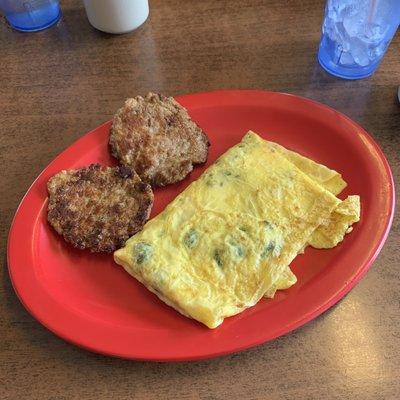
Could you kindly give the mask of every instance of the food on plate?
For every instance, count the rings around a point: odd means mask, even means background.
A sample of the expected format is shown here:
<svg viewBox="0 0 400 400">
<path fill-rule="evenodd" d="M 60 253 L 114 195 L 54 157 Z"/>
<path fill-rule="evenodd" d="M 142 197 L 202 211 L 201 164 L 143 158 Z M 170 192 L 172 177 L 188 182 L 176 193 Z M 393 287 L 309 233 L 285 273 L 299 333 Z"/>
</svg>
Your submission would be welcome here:
<svg viewBox="0 0 400 400">
<path fill-rule="evenodd" d="M 352 225 L 360 220 L 360 197 L 357 195 L 352 195 L 347 197 L 343 202 L 342 200 L 332 212 L 328 219 L 315 230 L 311 235 L 306 245 L 309 245 L 318 249 L 328 249 L 337 246 L 340 242 L 344 240 L 345 235 L 353 230 Z M 269 289 L 265 295 L 268 298 L 273 298 L 277 290 L 283 290 L 287 289 L 296 283 L 297 279 L 295 275 L 288 266 L 279 277 L 274 285 Z M 305 250 L 303 249 L 298 253 L 301 253 Z"/>
<path fill-rule="evenodd" d="M 145 97 L 138 96 L 134 98 L 127 99 L 123 107 L 119 109 L 114 117 L 109 140 L 112 155 L 118 159 L 121 164 L 134 168 L 143 181 L 155 186 L 163 186 L 183 180 L 193 170 L 193 165 L 205 163 L 207 159 L 209 142 L 207 136 L 202 130 L 190 117 L 185 108 L 171 97 L 166 97 L 159 94 L 150 93 Z"/>
<path fill-rule="evenodd" d="M 288 265 L 277 278 L 276 282 L 268 289 L 264 295 L 264 297 L 269 298 L 273 298 L 277 290 L 285 290 L 289 288 L 294 285 L 297 281 L 297 278 Z"/>
<path fill-rule="evenodd" d="M 249 132 L 238 145 L 234 146 L 224 154 L 157 216 L 146 224 L 143 230 L 128 240 L 124 247 L 114 253 L 114 260 L 162 300 L 183 314 L 201 322 L 210 328 L 214 328 L 221 324 L 224 318 L 236 314 L 257 303 L 263 295 L 272 295 L 274 290 L 291 285 L 296 280 L 288 267 L 290 263 L 304 248 L 315 229 L 329 219 L 332 211 L 342 202 L 285 157 L 279 150 L 269 145 L 255 133 Z"/>
<path fill-rule="evenodd" d="M 351 232 L 351 225 L 360 220 L 360 197 L 356 195 L 351 195 L 341 202 L 324 223 L 314 231 L 309 240 L 308 244 L 316 248 L 330 248 L 334 247 L 344 239 L 345 234 Z M 347 185 L 340 174 L 334 170 L 330 169 L 323 165 L 318 163 L 295 152 L 291 151 L 276 143 L 268 141 L 264 141 L 265 145 L 276 149 L 286 158 L 294 164 L 303 172 L 326 189 L 335 195 L 339 194 Z"/>
<path fill-rule="evenodd" d="M 344 239 L 345 234 L 350 232 L 352 229 L 351 225 L 360 220 L 360 199 L 358 195 L 349 196 L 336 207 L 331 214 L 328 220 L 321 224 L 312 235 L 309 241 L 310 245 L 315 248 L 330 248 L 334 247 Z"/>
<path fill-rule="evenodd" d="M 332 212 L 328 219 L 315 230 L 311 235 L 306 245 L 309 245 L 318 249 L 328 249 L 337 246 L 340 242 L 344 240 L 344 236 L 352 231 L 352 224 L 360 220 L 360 197 L 356 195 L 352 195 L 347 197 L 343 202 L 342 200 Z M 282 273 L 275 283 L 265 295 L 268 298 L 273 298 L 277 290 L 283 290 L 287 289 L 296 283 L 297 279 L 295 275 L 288 266 Z M 303 249 L 298 253 L 301 253 L 305 250 Z"/>
<path fill-rule="evenodd" d="M 93 252 L 111 252 L 123 245 L 126 239 L 140 230 L 148 219 L 153 202 L 153 194 L 150 186 L 142 181 L 136 173 L 130 168 L 123 166 L 113 168 L 93 164 L 87 167 L 76 170 L 62 171 L 53 176 L 48 182 L 49 201 L 48 206 L 48 221 L 54 228 L 67 242 L 80 249 L 89 249 Z"/>
<path fill-rule="evenodd" d="M 325 166 L 314 161 L 295 152 L 291 151 L 280 145 L 274 142 L 265 141 L 265 144 L 274 148 L 279 151 L 282 155 L 299 168 L 303 172 L 326 189 L 335 195 L 339 194 L 347 185 L 340 174 L 334 170 L 330 169 Z"/>
<path fill-rule="evenodd" d="M 304 248 L 308 245 L 317 248 L 330 248 L 334 247 L 345 238 L 343 237 L 352 230 L 351 225 L 360 220 L 360 197 L 353 195 L 342 201 L 332 213 L 329 218 L 314 231 L 310 237 L 308 242 L 300 252 L 304 252 Z M 303 172 L 326 189 L 335 195 L 339 194 L 347 185 L 339 173 L 327 167 L 288 149 L 274 142 L 264 141 L 265 145 L 276 149 L 286 158 L 294 164 Z M 297 282 L 297 278 L 288 266 L 275 283 L 265 295 L 268 298 L 273 298 L 277 290 L 282 290 L 287 289 Z"/>
</svg>

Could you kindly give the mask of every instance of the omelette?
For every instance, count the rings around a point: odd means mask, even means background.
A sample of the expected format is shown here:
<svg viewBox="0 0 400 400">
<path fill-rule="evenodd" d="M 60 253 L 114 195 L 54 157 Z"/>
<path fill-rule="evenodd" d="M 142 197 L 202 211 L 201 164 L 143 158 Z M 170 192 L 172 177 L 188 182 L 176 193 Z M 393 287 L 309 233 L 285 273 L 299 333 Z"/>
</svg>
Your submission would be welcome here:
<svg viewBox="0 0 400 400">
<path fill-rule="evenodd" d="M 353 230 L 351 225 L 360 220 L 360 197 L 356 195 L 349 196 L 335 208 L 328 219 L 315 230 L 310 237 L 307 244 L 318 249 L 324 249 L 333 248 L 343 240 L 345 235 Z M 337 196 L 347 185 L 339 173 L 327 167 L 288 149 L 274 142 L 264 141 L 264 145 L 272 147 L 276 149 L 286 158 L 294 164 L 303 172 L 326 189 Z M 266 292 L 265 297 L 269 298 L 273 298 L 277 290 L 282 290 L 287 289 L 297 282 L 297 278 L 288 266 L 284 272 L 279 276 L 275 284 Z"/>
<path fill-rule="evenodd" d="M 325 249 L 334 247 L 340 243 L 344 238 L 344 234 L 351 232 L 352 228 L 351 225 L 360 220 L 360 199 L 358 195 L 349 196 L 336 207 L 331 214 L 328 220 L 317 228 L 311 236 L 308 243 L 314 248 Z"/>
<path fill-rule="evenodd" d="M 318 163 L 295 152 L 291 151 L 276 143 L 263 140 L 264 145 L 269 146 L 275 149 L 286 158 L 316 182 L 335 195 L 338 195 L 347 185 L 340 174 L 334 170 L 330 169 L 323 165 Z"/>
<path fill-rule="evenodd" d="M 164 211 L 146 224 L 143 230 L 128 240 L 124 247 L 114 253 L 114 260 L 167 304 L 183 314 L 213 328 L 221 324 L 225 318 L 237 314 L 254 305 L 264 296 L 272 297 L 276 290 L 288 288 L 297 281 L 288 265 L 311 241 L 319 226 L 334 230 L 337 219 L 330 217 L 343 201 L 334 196 L 341 191 L 346 184 L 338 173 L 271 142 L 267 142 L 254 133 L 250 131 L 240 143 L 230 149 L 223 155 L 168 205 Z M 341 229 L 350 221 L 346 220 Z"/>
</svg>

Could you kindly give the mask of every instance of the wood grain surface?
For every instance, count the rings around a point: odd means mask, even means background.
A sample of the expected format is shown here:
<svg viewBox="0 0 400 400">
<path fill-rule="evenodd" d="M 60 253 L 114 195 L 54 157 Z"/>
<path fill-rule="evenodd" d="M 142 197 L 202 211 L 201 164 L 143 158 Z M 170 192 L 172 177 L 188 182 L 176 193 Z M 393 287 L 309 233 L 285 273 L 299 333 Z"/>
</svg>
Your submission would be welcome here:
<svg viewBox="0 0 400 400">
<path fill-rule="evenodd" d="M 153 90 L 172 95 L 226 88 L 258 88 L 299 94 L 325 103 L 346 114 L 366 128 L 382 147 L 391 165 L 396 182 L 400 177 L 400 111 L 396 92 L 400 83 L 399 36 L 394 39 L 378 71 L 372 78 L 356 81 L 340 80 L 325 73 L 316 61 L 324 2 L 315 0 L 279 1 L 237 0 L 152 0 L 150 19 L 134 33 L 114 36 L 98 32 L 88 24 L 81 0 L 66 0 L 62 2 L 63 18 L 56 27 L 34 34 L 13 32 L 3 19 L 0 23 L 0 114 L 1 144 L 0 247 L 2 264 L 0 286 L 0 400 L 141 399 L 400 399 L 400 382 L 399 219 L 395 218 L 392 230 L 384 249 L 366 276 L 356 288 L 337 305 L 314 321 L 286 336 L 244 352 L 210 360 L 188 363 L 156 363 L 127 361 L 93 354 L 66 343 L 48 331 L 27 313 L 13 291 L 6 266 L 6 239 L 11 220 L 20 200 L 36 176 L 58 153 L 86 132 L 110 118 L 126 97 Z"/>
</svg>

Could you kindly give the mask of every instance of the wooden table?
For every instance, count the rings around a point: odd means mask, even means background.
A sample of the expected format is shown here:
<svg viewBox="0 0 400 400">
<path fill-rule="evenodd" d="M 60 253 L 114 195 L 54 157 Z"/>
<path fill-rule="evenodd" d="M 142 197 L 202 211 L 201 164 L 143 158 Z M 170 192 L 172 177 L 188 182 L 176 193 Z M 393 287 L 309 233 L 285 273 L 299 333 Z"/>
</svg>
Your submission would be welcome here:
<svg viewBox="0 0 400 400">
<path fill-rule="evenodd" d="M 1 145 L 0 248 L 2 256 L 0 316 L 0 398 L 4 400 L 38 399 L 43 400 L 96 399 L 353 399 L 400 399 L 399 219 L 395 219 L 389 239 L 373 267 L 357 287 L 340 303 L 314 321 L 286 336 L 241 353 L 210 360 L 190 363 L 164 363 L 134 362 L 92 354 L 66 343 L 48 331 L 27 313 L 13 291 L 6 267 L 6 240 L 10 222 L 20 200 L 30 184 L 51 159 L 84 133 L 110 118 L 126 97 L 153 90 L 172 95 L 224 88 L 257 88 L 294 93 L 320 101 L 342 111 L 367 129 L 382 147 L 392 167 L 396 181 L 400 179 L 400 112 L 396 94 L 400 79 L 399 55 L 400 39 L 395 37 L 378 71 L 372 78 L 358 81 L 345 81 L 330 76 L 319 67 L 316 56 L 323 10 L 323 1 L 282 1 L 232 0 L 194 1 L 152 0 L 150 20 L 136 32 L 121 36 L 107 35 L 94 30 L 88 23 L 80 0 L 63 0 L 63 20 L 55 27 L 39 33 L 25 34 L 14 32 L 2 20 L 0 26 L 0 112 Z"/>
</svg>

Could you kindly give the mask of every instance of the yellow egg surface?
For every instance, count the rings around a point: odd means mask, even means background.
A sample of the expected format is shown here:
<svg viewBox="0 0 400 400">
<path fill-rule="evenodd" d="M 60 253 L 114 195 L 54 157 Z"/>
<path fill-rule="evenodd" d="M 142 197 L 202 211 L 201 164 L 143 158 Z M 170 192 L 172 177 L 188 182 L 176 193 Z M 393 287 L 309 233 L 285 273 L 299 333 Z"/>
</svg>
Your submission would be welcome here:
<svg viewBox="0 0 400 400">
<path fill-rule="evenodd" d="M 274 142 L 265 141 L 266 145 L 274 148 L 282 155 L 299 168 L 303 172 L 306 174 L 316 182 L 335 195 L 339 194 L 347 185 L 340 174 L 336 171 L 329 168 L 297 153 L 286 148 Z"/>
<path fill-rule="evenodd" d="M 292 271 L 288 265 L 281 273 L 274 284 L 270 287 L 264 295 L 264 297 L 269 298 L 273 298 L 277 290 L 285 290 L 289 288 L 294 285 L 297 281 L 297 279 L 295 275 Z"/>
<path fill-rule="evenodd" d="M 331 213 L 341 201 L 304 173 L 273 147 L 265 146 L 265 141 L 253 132 L 249 132 L 238 145 L 234 146 L 225 153 L 156 217 L 148 222 L 143 230 L 128 240 L 123 248 L 114 253 L 115 261 L 164 301 L 183 314 L 201 322 L 210 328 L 215 328 L 227 317 L 234 315 L 257 303 L 262 296 L 278 286 L 279 279 L 295 256 L 303 249 L 314 230 L 328 219 Z M 289 276 L 288 282 L 293 282 L 293 276 Z"/>
<path fill-rule="evenodd" d="M 345 234 L 350 232 L 352 230 L 351 225 L 360 220 L 360 197 L 356 195 L 349 196 L 336 207 L 331 214 L 328 220 L 317 228 L 310 238 L 309 243 L 312 247 L 321 249 L 325 248 L 325 249 L 334 247 L 343 241 Z"/>
<path fill-rule="evenodd" d="M 360 220 L 360 200 L 359 196 L 349 196 L 346 200 L 342 201 L 331 214 L 328 220 L 314 231 L 311 236 L 308 244 L 315 248 L 324 249 L 333 248 L 343 240 L 345 235 L 352 230 L 351 225 Z M 303 172 L 316 182 L 335 195 L 337 195 L 348 185 L 338 172 L 327 167 L 273 142 L 265 141 L 265 145 L 275 148 L 282 155 L 296 166 Z M 272 298 L 277 290 L 283 290 L 288 288 L 295 284 L 297 280 L 289 265 L 265 295 L 265 297 Z"/>
</svg>

